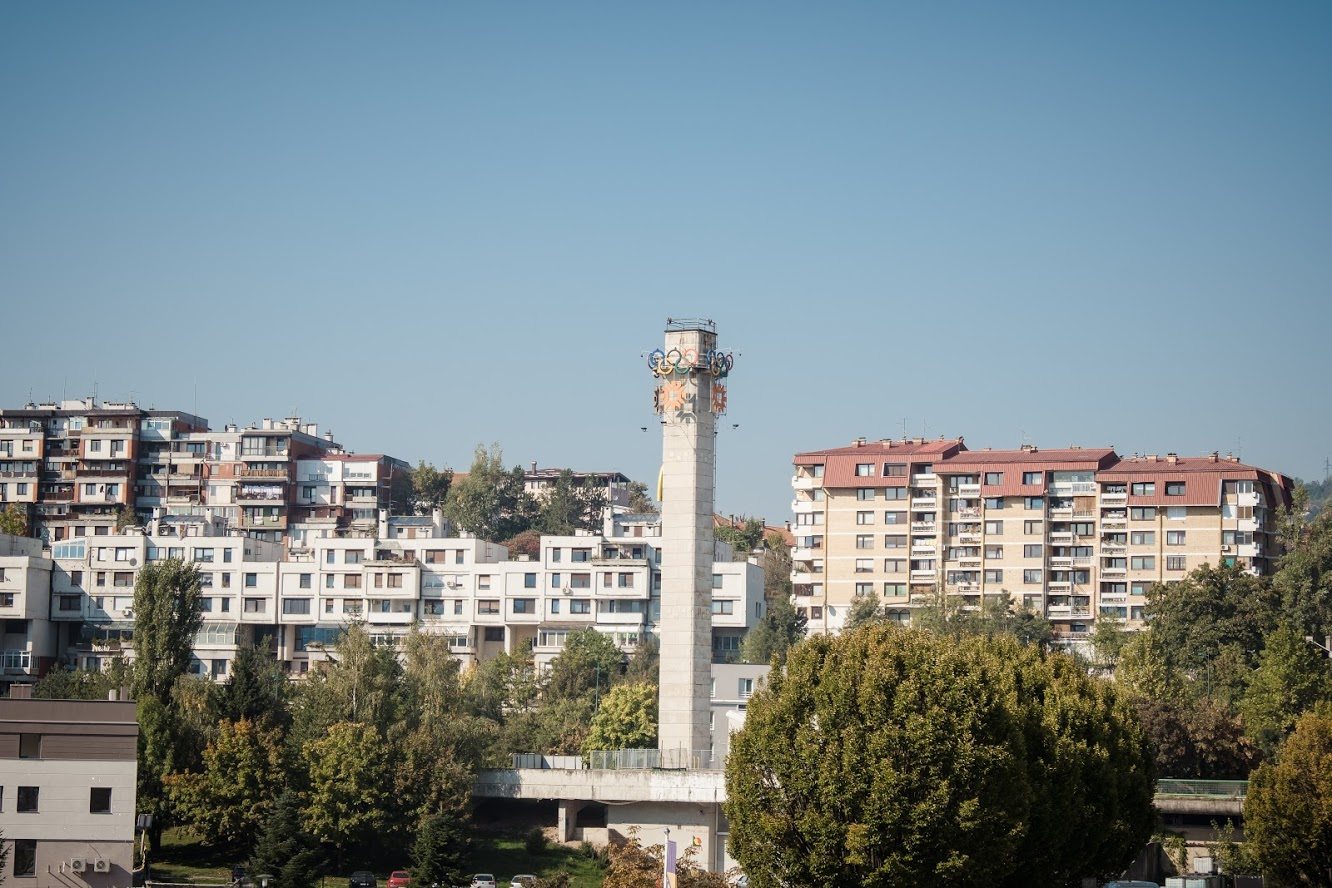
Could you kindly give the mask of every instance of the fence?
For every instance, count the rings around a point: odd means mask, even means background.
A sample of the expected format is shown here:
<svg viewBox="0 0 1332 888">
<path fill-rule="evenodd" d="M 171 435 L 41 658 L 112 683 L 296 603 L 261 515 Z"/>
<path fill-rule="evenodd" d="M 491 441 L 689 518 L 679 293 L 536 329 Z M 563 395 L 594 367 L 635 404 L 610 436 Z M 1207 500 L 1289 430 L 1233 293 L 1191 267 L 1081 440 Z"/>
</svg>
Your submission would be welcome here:
<svg viewBox="0 0 1332 888">
<path fill-rule="evenodd" d="M 1160 779 L 1157 783 L 1156 792 L 1157 796 L 1179 796 L 1200 798 L 1241 799 L 1246 798 L 1248 782 L 1239 780 L 1198 780 Z"/>
</svg>

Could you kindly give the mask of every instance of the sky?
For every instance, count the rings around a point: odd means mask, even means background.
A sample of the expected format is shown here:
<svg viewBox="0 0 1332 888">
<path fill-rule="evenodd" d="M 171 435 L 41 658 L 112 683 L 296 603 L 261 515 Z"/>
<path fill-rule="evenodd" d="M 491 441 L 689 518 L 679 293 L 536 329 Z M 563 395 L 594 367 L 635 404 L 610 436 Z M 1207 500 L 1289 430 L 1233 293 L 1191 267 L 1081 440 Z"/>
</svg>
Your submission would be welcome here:
<svg viewBox="0 0 1332 888">
<path fill-rule="evenodd" d="M 661 452 L 644 355 L 661 342 L 666 317 L 710 317 L 737 358 L 718 446 L 718 511 L 789 520 L 792 453 L 888 436 L 964 436 L 969 447 L 1114 445 L 1123 453 L 1238 451 L 1246 462 L 1316 480 L 1332 452 L 1328 336 L 1332 299 L 1332 3 L 1005 3 L 321 3 L 20 2 L 0 4 L 0 405 L 90 394 L 199 413 L 215 426 L 298 413 L 351 448 L 465 469 L 478 442 L 500 442 L 507 461 L 655 477 Z"/>
</svg>

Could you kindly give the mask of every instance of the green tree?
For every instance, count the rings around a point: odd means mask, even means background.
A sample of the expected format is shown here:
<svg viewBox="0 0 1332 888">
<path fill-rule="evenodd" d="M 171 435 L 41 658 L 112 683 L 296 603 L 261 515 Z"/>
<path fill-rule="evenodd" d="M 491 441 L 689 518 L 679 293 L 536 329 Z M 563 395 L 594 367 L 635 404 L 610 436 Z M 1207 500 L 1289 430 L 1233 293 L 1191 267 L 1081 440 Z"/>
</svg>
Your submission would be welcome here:
<svg viewBox="0 0 1332 888">
<path fill-rule="evenodd" d="M 199 836 L 210 842 L 218 841 L 233 848 L 249 849 L 270 815 L 273 803 L 285 781 L 280 740 L 275 732 L 247 719 L 234 722 L 224 721 L 218 726 L 218 737 L 204 750 L 202 771 L 169 776 L 166 781 L 177 816 Z"/>
<path fill-rule="evenodd" d="M 1240 721 L 1223 706 L 1204 697 L 1192 700 L 1148 698 L 1134 700 L 1135 711 L 1153 751 L 1156 773 L 1162 777 L 1181 779 L 1246 779 L 1261 759 L 1261 753 L 1244 734 Z"/>
<path fill-rule="evenodd" d="M 1097 662 L 1101 665 L 1112 668 L 1116 665 L 1129 637 L 1120 620 L 1111 616 L 1103 614 L 1097 617 L 1091 639 Z"/>
<path fill-rule="evenodd" d="M 1307 495 L 1301 495 L 1292 509 L 1282 512 L 1279 522 L 1280 535 L 1286 550 L 1272 579 L 1275 594 L 1280 597 L 1283 613 L 1306 634 L 1314 635 L 1322 642 L 1332 633 L 1332 509 L 1323 508 L 1314 518 L 1308 518 L 1301 507 L 1307 500 Z"/>
<path fill-rule="evenodd" d="M 792 566 L 791 548 L 779 533 L 773 532 L 766 535 L 764 552 L 760 564 L 764 571 L 764 598 L 770 603 L 782 600 L 789 602 L 793 589 L 790 577 Z"/>
<path fill-rule="evenodd" d="M 570 632 L 560 653 L 550 662 L 542 692 L 547 699 L 570 699 L 607 691 L 623 670 L 625 657 L 608 634 L 586 627 Z"/>
<path fill-rule="evenodd" d="M 286 678 L 268 648 L 245 644 L 239 646 L 231 665 L 229 682 L 220 688 L 217 706 L 221 718 L 237 721 L 244 719 L 257 722 L 264 721 L 274 724 L 285 723 L 288 686 Z"/>
<path fill-rule="evenodd" d="M 1116 873 L 1131 861 L 1151 831 L 1151 755 L 1132 714 L 1106 682 L 1090 678 L 1071 660 L 1004 637 L 972 636 L 957 640 L 879 623 L 834 638 L 816 635 L 793 649 L 783 670 L 751 699 L 745 728 L 733 737 L 726 775 L 732 850 L 756 888 L 795 885 L 884 886 L 905 884 L 1074 886 L 1085 875 Z"/>
<path fill-rule="evenodd" d="M 412 884 L 424 886 L 447 886 L 460 884 L 465 878 L 463 868 L 470 843 L 467 821 L 459 819 L 455 811 L 428 815 L 421 822 L 412 851 L 413 866 L 412 873 Z"/>
<path fill-rule="evenodd" d="M 768 599 L 764 615 L 745 635 L 741 649 L 741 659 L 747 663 L 770 663 L 774 658 L 780 663 L 784 663 L 790 648 L 804 637 L 807 622 L 788 598 Z"/>
<path fill-rule="evenodd" d="M 353 624 L 347 628 L 333 648 L 333 662 L 323 669 L 311 673 L 295 692 L 292 709 L 292 745 L 297 748 L 318 737 L 332 724 L 346 721 L 372 725 L 383 734 L 402 717 L 401 668 L 391 647 L 374 645 L 362 624 Z"/>
<path fill-rule="evenodd" d="M 139 572 L 135 584 L 133 606 L 135 616 L 134 643 L 135 655 L 132 668 L 133 693 L 136 699 L 151 697 L 163 702 L 167 700 L 177 679 L 187 673 L 191 664 L 194 638 L 202 625 L 200 581 L 197 566 L 174 559 L 146 564 Z"/>
<path fill-rule="evenodd" d="M 127 528 L 138 525 L 138 519 L 133 510 L 128 506 L 123 506 L 116 512 L 116 519 L 114 527 L 115 532 L 119 534 Z"/>
<path fill-rule="evenodd" d="M 1326 664 L 1312 646 L 1306 643 L 1296 629 L 1289 625 L 1282 625 L 1268 636 L 1257 668 L 1253 673 L 1240 707 L 1246 732 L 1260 748 L 1270 754 L 1293 728 L 1300 715 L 1319 702 L 1327 700 L 1332 689 Z"/>
<path fill-rule="evenodd" d="M 578 485 L 571 470 L 565 469 L 560 472 L 555 483 L 539 501 L 534 529 L 545 535 L 571 535 L 578 530 L 598 531 L 601 526 L 601 513 L 605 503 L 605 492 L 599 487 Z"/>
<path fill-rule="evenodd" d="M 1178 698 L 1182 693 L 1179 675 L 1171 663 L 1170 654 L 1153 630 L 1149 629 L 1135 633 L 1126 641 L 1121 650 L 1115 673 L 1116 683 L 1128 697 L 1169 700 Z"/>
<path fill-rule="evenodd" d="M 843 631 L 853 631 L 862 626 L 871 624 L 887 619 L 881 601 L 877 594 L 871 592 L 869 595 L 855 599 L 850 606 L 846 620 L 843 627 Z"/>
<path fill-rule="evenodd" d="M 731 547 L 733 561 L 746 561 L 752 552 L 763 545 L 765 528 L 761 520 L 754 518 L 748 518 L 739 523 L 730 522 L 716 526 L 714 532 L 717 539 L 726 543 Z"/>
<path fill-rule="evenodd" d="M 500 653 L 469 670 L 463 677 L 464 708 L 473 715 L 501 722 L 509 710 L 526 710 L 534 703 L 539 691 L 537 676 L 530 649 L 513 654 Z"/>
<path fill-rule="evenodd" d="M 575 755 L 580 753 L 591 726 L 595 711 L 592 694 L 577 697 L 547 699 L 535 708 L 510 712 L 501 731 L 501 750 L 506 753 L 539 753 L 553 755 Z"/>
<path fill-rule="evenodd" d="M 251 876 L 268 875 L 273 877 L 269 888 L 312 888 L 318 880 L 323 861 L 316 842 L 302 830 L 300 800 L 296 792 L 289 789 L 281 792 L 273 803 L 271 814 L 265 819 L 248 866 Z"/>
<path fill-rule="evenodd" d="M 451 653 L 446 636 L 413 631 L 406 637 L 402 649 L 403 654 L 402 681 L 407 707 L 416 724 L 442 724 L 457 716 L 463 710 L 463 694 L 460 663 Z"/>
<path fill-rule="evenodd" d="M 661 844 L 644 846 L 638 837 L 636 829 L 632 829 L 627 841 L 607 846 L 608 862 L 601 888 L 656 888 L 661 885 L 664 866 L 664 849 Z M 677 857 L 676 874 L 678 888 L 727 888 L 729 882 L 724 874 L 705 871 L 696 864 L 692 847 L 688 847 Z"/>
<path fill-rule="evenodd" d="M 660 644 L 655 634 L 644 633 L 626 664 L 622 680 L 627 683 L 649 682 L 655 685 L 659 684 L 660 656 Z"/>
<path fill-rule="evenodd" d="M 113 661 L 112 667 L 104 670 L 53 669 L 35 683 L 32 694 L 35 699 L 89 700 L 107 700 L 109 691 L 130 685 L 123 659 L 118 658 Z"/>
<path fill-rule="evenodd" d="M 488 448 L 478 444 L 471 468 L 466 476 L 454 482 L 449 489 L 445 507 L 446 515 L 459 527 L 483 539 L 494 542 L 511 538 L 532 526 L 536 512 L 535 500 L 525 490 L 524 473 L 520 466 L 506 471 L 503 467 L 503 455 L 498 443 Z"/>
<path fill-rule="evenodd" d="M 1251 575 L 1237 566 L 1213 567 L 1204 564 L 1176 583 L 1154 585 L 1148 592 L 1146 613 L 1156 637 L 1172 655 L 1172 661 L 1186 671 L 1197 673 L 1215 660 L 1227 644 L 1238 645 L 1241 650 L 1257 652 L 1261 649 L 1264 636 L 1275 627 L 1280 617 L 1278 598 L 1265 580 Z"/>
<path fill-rule="evenodd" d="M 650 495 L 648 487 L 644 482 L 632 481 L 628 485 L 628 509 L 630 513 L 640 515 L 654 515 L 659 514 L 659 508 Z"/>
<path fill-rule="evenodd" d="M 422 459 L 410 473 L 412 506 L 415 514 L 428 516 L 435 509 L 443 509 L 454 477 L 452 469 L 446 467 L 441 471 Z"/>
<path fill-rule="evenodd" d="M 519 533 L 513 537 L 503 542 L 503 546 L 506 548 L 511 559 L 520 556 L 527 556 L 532 559 L 540 558 L 541 542 L 541 534 L 537 531 L 530 528 Z"/>
<path fill-rule="evenodd" d="M 394 817 L 393 776 L 389 761 L 390 752 L 381 734 L 369 723 L 339 722 L 329 727 L 324 736 L 306 743 L 303 749 L 308 785 L 303 812 L 303 824 L 306 831 L 335 850 L 339 866 L 348 850 L 367 846 L 391 829 Z"/>
<path fill-rule="evenodd" d="M 0 533 L 20 537 L 27 537 L 29 528 L 26 507 L 18 503 L 10 503 L 0 514 Z"/>
<path fill-rule="evenodd" d="M 1281 886 L 1321 886 L 1327 884 L 1328 873 L 1332 871 L 1332 715 L 1324 710 L 1305 713 L 1299 720 L 1275 761 L 1262 764 L 1250 778 L 1244 809 L 1246 843 L 1269 879 Z"/>
<path fill-rule="evenodd" d="M 617 685 L 606 694 L 592 721 L 590 730 L 582 745 L 583 754 L 596 750 L 637 749 L 655 748 L 657 741 L 657 714 L 658 690 L 656 685 L 647 683 Z"/>
</svg>

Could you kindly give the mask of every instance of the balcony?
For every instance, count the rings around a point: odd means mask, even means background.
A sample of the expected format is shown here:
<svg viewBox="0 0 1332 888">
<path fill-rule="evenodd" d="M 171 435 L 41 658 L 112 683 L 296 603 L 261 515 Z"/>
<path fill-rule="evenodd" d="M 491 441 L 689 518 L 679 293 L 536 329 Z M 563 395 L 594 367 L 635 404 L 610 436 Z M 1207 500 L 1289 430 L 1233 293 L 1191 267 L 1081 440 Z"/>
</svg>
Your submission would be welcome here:
<svg viewBox="0 0 1332 888">
<path fill-rule="evenodd" d="M 956 517 L 964 519 L 977 519 L 981 517 L 981 509 L 978 507 L 960 507 L 954 514 Z"/>
<path fill-rule="evenodd" d="M 811 499 L 807 499 L 796 497 L 791 502 L 791 508 L 792 512 L 811 512 L 815 510 L 816 502 Z"/>
<path fill-rule="evenodd" d="M 1072 566 L 1080 568 L 1089 568 L 1094 566 L 1094 558 L 1087 556 L 1077 556 L 1072 559 Z"/>
<path fill-rule="evenodd" d="M 1100 502 L 1104 505 L 1126 505 L 1128 495 L 1126 491 L 1111 492 L 1103 491 L 1100 495 Z"/>
<path fill-rule="evenodd" d="M 797 474 L 792 477 L 792 488 L 798 490 L 810 490 L 821 486 L 821 479 L 817 478 L 812 475 Z"/>
<path fill-rule="evenodd" d="M 1073 533 L 1070 531 L 1051 531 L 1049 537 L 1052 542 L 1064 542 L 1071 543 L 1073 539 Z"/>
<path fill-rule="evenodd" d="M 270 478 L 287 479 L 288 475 L 288 471 L 284 468 L 277 469 L 269 468 L 240 468 L 236 470 L 236 477 L 249 478 Z"/>
<path fill-rule="evenodd" d="M 1122 577 L 1126 576 L 1127 571 L 1125 567 L 1116 567 L 1102 566 L 1100 570 L 1101 576 L 1105 578 L 1118 577 Z"/>
<path fill-rule="evenodd" d="M 285 529 L 288 521 L 286 516 L 243 516 L 240 520 L 242 528 L 259 530 L 272 529 Z"/>
<path fill-rule="evenodd" d="M 938 573 L 937 569 L 914 569 L 910 571 L 910 577 L 911 581 L 927 581 L 931 582 L 937 579 Z"/>
<path fill-rule="evenodd" d="M 1050 560 L 1050 564 L 1052 568 L 1061 569 L 1067 569 L 1073 567 L 1073 558 L 1069 557 L 1052 557 Z"/>
<path fill-rule="evenodd" d="M 982 542 L 983 534 L 979 531 L 965 531 L 959 533 L 958 538 L 960 542 L 965 544 L 969 543 L 974 544 L 978 544 Z"/>
<path fill-rule="evenodd" d="M 911 502 L 913 508 L 922 507 L 933 507 L 937 505 L 937 496 L 936 492 L 928 490 L 913 490 L 911 493 Z"/>
<path fill-rule="evenodd" d="M 4 672 L 8 674 L 27 673 L 32 669 L 32 659 L 31 652 L 27 650 L 11 650 L 0 652 L 3 659 Z"/>
<path fill-rule="evenodd" d="M 360 504 L 373 505 L 379 502 L 378 496 L 373 494 L 357 494 L 346 498 L 346 502 L 352 504 Z"/>
<path fill-rule="evenodd" d="M 789 576 L 793 585 L 809 585 L 815 582 L 816 575 L 812 571 L 804 570 L 793 570 Z"/>
<path fill-rule="evenodd" d="M 938 476 L 932 472 L 926 473 L 919 473 L 911 475 L 911 484 L 930 485 L 936 484 L 938 480 Z"/>
<path fill-rule="evenodd" d="M 963 497 L 979 497 L 981 492 L 981 485 L 978 483 L 961 483 L 950 488 L 950 494 L 954 496 Z"/>
<path fill-rule="evenodd" d="M 1095 481 L 1059 482 L 1050 482 L 1049 493 L 1053 496 L 1083 496 L 1096 495 L 1098 491 L 1098 486 Z"/>
<path fill-rule="evenodd" d="M 918 544 L 911 547 L 910 554 L 914 559 L 919 557 L 928 558 L 934 557 L 937 553 L 937 547 L 933 544 Z"/>
<path fill-rule="evenodd" d="M 816 549 L 809 547 L 797 546 L 792 548 L 791 553 L 791 557 L 793 561 L 808 561 L 816 557 L 815 552 L 822 552 L 822 549 Z"/>
<path fill-rule="evenodd" d="M 912 522 L 911 527 L 912 533 L 922 533 L 932 535 L 937 535 L 938 523 L 933 521 L 925 522 Z"/>
</svg>

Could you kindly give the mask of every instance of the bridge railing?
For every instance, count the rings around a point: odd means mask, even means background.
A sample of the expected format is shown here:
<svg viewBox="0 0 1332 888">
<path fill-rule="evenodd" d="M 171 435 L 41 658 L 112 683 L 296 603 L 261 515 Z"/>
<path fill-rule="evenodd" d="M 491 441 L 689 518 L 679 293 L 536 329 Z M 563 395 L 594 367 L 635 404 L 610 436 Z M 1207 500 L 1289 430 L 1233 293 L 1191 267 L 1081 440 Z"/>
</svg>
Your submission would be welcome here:
<svg viewBox="0 0 1332 888">
<path fill-rule="evenodd" d="M 1158 779 L 1156 790 L 1157 796 L 1228 799 L 1242 799 L 1246 797 L 1248 781 L 1238 780 L 1203 780 L 1171 779 Z"/>
</svg>

